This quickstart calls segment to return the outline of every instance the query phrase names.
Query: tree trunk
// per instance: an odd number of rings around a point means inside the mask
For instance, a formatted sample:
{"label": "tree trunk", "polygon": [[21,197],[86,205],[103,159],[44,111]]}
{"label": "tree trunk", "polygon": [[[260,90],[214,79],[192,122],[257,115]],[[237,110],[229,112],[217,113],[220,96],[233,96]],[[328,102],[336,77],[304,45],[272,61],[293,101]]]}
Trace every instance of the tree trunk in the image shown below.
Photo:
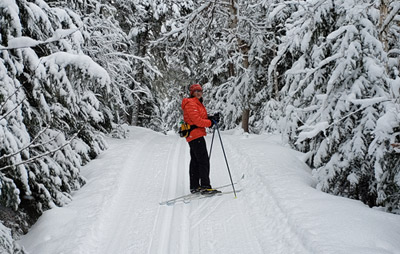
{"label": "tree trunk", "polygon": [[135,99],[135,101],[133,105],[131,106],[130,119],[130,124],[133,126],[137,126],[138,124],[139,107],[139,100],[137,99]]}
{"label": "tree trunk", "polygon": [[[237,37],[238,47],[243,56],[242,64],[245,69],[248,69],[249,65],[249,60],[248,55],[249,47],[246,42]],[[243,98],[243,100],[245,100],[243,104],[244,104],[242,115],[242,127],[245,132],[249,132],[249,123],[250,109],[249,105],[248,98]],[[232,29],[237,29],[238,23],[238,16],[237,1],[235,0],[230,0],[230,9],[232,20],[231,18],[230,27]],[[232,63],[229,67],[230,74],[233,74],[234,72],[233,68],[233,64]]]}
{"label": "tree trunk", "polygon": [[388,52],[388,37],[387,39],[388,32],[388,28],[389,26],[384,27],[386,19],[387,19],[388,15],[388,11],[389,1],[387,0],[381,0],[380,3],[380,16],[379,25],[380,29],[379,38],[383,45],[385,52]]}
{"label": "tree trunk", "polygon": [[242,115],[242,127],[244,131],[245,132],[249,133],[249,123],[250,109],[244,109]]}
{"label": "tree trunk", "polygon": [[[139,111],[139,99],[134,97],[133,99],[134,101],[132,105],[131,104],[127,111],[127,119],[128,123],[132,126],[136,126],[138,125]],[[136,88],[135,87],[134,83],[132,86],[132,89]],[[134,96],[133,94],[130,96]]]}

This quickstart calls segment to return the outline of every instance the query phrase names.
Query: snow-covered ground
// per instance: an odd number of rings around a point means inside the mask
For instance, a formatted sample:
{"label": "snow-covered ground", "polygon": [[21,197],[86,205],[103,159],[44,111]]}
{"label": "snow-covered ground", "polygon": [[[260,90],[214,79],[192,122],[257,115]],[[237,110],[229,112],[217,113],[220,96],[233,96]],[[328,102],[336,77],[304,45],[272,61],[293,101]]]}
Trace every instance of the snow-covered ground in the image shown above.
{"label": "snow-covered ground", "polygon": [[[68,206],[47,211],[32,228],[19,242],[30,254],[63,253],[192,253],[216,254],[299,253],[361,253],[400,253],[400,216],[369,208],[360,202],[326,194],[314,189],[315,183],[311,176],[310,169],[297,157],[302,155],[281,145],[279,137],[270,135],[244,135],[236,131],[223,132],[222,136],[234,180],[245,174],[245,178],[236,186],[239,191],[237,199],[231,194],[197,200],[187,203],[178,203],[172,206],[161,206],[158,202],[189,193],[188,169],[189,159],[189,147],[184,140],[175,135],[165,135],[142,128],[130,128],[130,138],[123,140],[109,139],[110,148],[97,159],[85,166],[82,172],[88,182],[83,188],[74,194],[74,199]],[[230,183],[220,144],[216,138],[211,159],[211,181],[213,186]],[[210,134],[206,139],[209,146],[212,138]]]}

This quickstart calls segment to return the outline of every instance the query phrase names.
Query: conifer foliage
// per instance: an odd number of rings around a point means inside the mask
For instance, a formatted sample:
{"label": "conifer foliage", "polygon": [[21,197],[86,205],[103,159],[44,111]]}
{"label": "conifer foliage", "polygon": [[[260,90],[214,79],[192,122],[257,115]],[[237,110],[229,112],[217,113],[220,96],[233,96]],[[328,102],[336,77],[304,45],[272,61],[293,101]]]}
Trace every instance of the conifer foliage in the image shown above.
{"label": "conifer foliage", "polygon": [[292,147],[304,153],[321,190],[360,200],[371,206],[382,206],[393,213],[400,213],[400,166],[399,149],[394,144],[400,144],[400,2],[393,0],[319,0],[287,1],[265,0],[143,0],[1,0],[0,5],[0,209],[13,209],[23,222],[16,226],[0,215],[5,227],[0,223],[0,252],[23,252],[9,236],[27,221],[36,218],[46,209],[67,204],[71,199],[70,193],[86,182],[80,175],[80,167],[94,158],[107,147],[103,135],[115,131],[120,124],[138,125],[165,132],[175,128],[181,119],[180,104],[190,84],[201,83],[205,91],[205,105],[211,113],[222,112],[221,127],[226,129],[240,127],[249,132],[280,132]]}
{"label": "conifer foliage", "polygon": [[[21,1],[7,0],[0,3],[0,25],[1,29],[0,44],[0,194],[1,206],[8,207],[20,212],[26,212],[33,220],[47,209],[68,203],[71,199],[70,193],[83,185],[85,181],[80,175],[80,167],[106,148],[102,132],[110,131],[111,127],[104,116],[110,111],[112,100],[104,100],[112,95],[113,88],[108,72],[89,57],[83,54],[82,49],[86,39],[81,31],[82,23],[79,17],[71,11],[51,7],[43,0],[29,1]],[[9,243],[2,243],[6,246],[14,246]],[[5,249],[11,253],[12,249]]]}
{"label": "conifer foliage", "polygon": [[293,146],[301,151],[308,153],[308,163],[315,169],[314,173],[319,182],[318,188],[336,194],[358,199],[371,206],[384,205],[390,210],[400,209],[398,197],[400,184],[395,180],[399,175],[398,166],[395,166],[395,151],[389,145],[399,139],[398,127],[400,123],[398,103],[398,85],[395,85],[398,75],[393,79],[388,72],[388,56],[379,37],[379,10],[373,1],[306,1],[292,16],[287,22],[287,34],[278,54],[281,59],[290,58],[295,60],[291,67],[286,71],[284,85],[281,90],[281,95],[285,117],[283,128]]}

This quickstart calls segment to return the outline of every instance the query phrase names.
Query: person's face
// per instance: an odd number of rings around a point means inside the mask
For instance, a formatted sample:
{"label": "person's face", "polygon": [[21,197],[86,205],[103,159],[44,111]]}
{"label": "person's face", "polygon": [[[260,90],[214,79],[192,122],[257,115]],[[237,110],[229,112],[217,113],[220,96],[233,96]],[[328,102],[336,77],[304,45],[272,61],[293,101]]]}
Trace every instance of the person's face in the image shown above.
{"label": "person's face", "polygon": [[200,99],[202,97],[203,93],[203,91],[201,90],[195,90],[193,94],[196,98]]}

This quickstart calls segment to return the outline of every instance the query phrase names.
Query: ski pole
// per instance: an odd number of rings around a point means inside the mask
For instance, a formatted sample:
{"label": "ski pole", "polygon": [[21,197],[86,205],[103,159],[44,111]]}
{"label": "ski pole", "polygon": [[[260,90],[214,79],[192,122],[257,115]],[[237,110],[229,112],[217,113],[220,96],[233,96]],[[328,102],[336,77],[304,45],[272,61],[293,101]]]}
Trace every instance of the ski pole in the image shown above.
{"label": "ski pole", "polygon": [[235,189],[232,178],[230,170],[227,159],[225,151],[222,140],[220,133],[218,124],[216,123],[215,122],[216,129],[218,133],[221,144],[221,145],[223,152],[227,167],[229,175],[233,190],[235,197],[236,199],[237,197]]}
{"label": "ski pole", "polygon": [[211,154],[214,140],[215,132],[215,126],[214,128],[213,135],[212,136],[212,140],[210,148],[209,157],[209,161],[211,158]]}

